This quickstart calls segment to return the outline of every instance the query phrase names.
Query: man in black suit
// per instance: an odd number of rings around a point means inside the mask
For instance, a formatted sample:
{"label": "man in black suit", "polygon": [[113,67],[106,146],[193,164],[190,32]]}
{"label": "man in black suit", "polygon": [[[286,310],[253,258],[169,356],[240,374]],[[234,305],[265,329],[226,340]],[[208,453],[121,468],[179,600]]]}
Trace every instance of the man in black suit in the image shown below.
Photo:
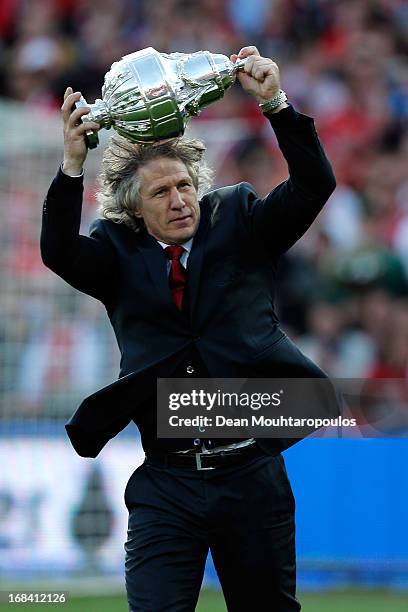
{"label": "man in black suit", "polygon": [[324,373],[305,357],[280,330],[273,305],[276,267],[279,257],[305,233],[336,186],[332,171],[315,132],[313,120],[295,111],[281,90],[278,66],[270,59],[261,57],[255,47],[246,47],[230,59],[249,58],[239,80],[245,90],[256,98],[275,132],[289,168],[289,178],[262,200],[246,182],[207,193],[200,200],[198,195],[203,175],[202,144],[182,138],[150,146],[129,144],[120,139],[109,147],[105,156],[101,199],[104,218],[96,220],[88,237],[79,235],[82,195],[82,168],[87,154],[83,133],[99,126],[79,121],[87,109],[70,110],[80,95],[68,88],[62,108],[65,141],[63,165],[49,190],[44,206],[41,245],[43,262],[74,287],[104,302],[121,350],[120,380],[85,399],[66,427],[73,446],[80,455],[95,457],[107,442],[133,420],[139,427],[146,460],[131,476],[124,496],[129,513],[129,529],[126,547],[126,583],[130,610],[146,612],[195,610],[209,546],[218,573],[229,611],[272,610],[287,612],[301,609],[295,594],[294,500],[280,452],[294,441],[284,440],[157,439],[156,429],[155,385],[157,377],[324,377]]}

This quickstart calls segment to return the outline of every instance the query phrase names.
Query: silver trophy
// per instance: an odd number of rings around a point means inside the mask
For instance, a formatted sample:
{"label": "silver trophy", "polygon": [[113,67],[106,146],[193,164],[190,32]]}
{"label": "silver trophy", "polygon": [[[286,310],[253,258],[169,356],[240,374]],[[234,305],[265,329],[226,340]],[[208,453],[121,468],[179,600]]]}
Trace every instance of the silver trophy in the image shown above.
{"label": "silver trophy", "polygon": [[[234,64],[224,55],[201,51],[192,54],[176,53],[166,54],[149,47],[125,56],[119,61],[114,63],[105,77],[102,89],[102,99],[97,99],[94,104],[90,104],[82,97],[76,106],[87,106],[91,108],[91,112],[82,117],[82,121],[94,121],[107,130],[112,126],[121,135],[132,142],[149,143],[182,135],[190,118],[199,114],[203,108],[223,97],[224,93],[235,81],[237,70],[243,70],[246,60],[239,60]],[[95,148],[99,141],[97,132],[88,130],[86,137],[89,148]]]}

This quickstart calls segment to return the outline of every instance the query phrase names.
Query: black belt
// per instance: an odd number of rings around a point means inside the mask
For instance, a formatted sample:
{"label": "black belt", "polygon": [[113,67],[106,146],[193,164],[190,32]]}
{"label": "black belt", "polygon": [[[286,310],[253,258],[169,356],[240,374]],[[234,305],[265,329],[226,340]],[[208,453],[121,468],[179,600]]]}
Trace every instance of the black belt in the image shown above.
{"label": "black belt", "polygon": [[256,443],[245,447],[233,450],[221,451],[217,453],[205,453],[201,452],[193,453],[148,453],[146,456],[146,462],[163,467],[181,467],[200,471],[224,467],[228,467],[241,464],[252,458],[266,456]]}

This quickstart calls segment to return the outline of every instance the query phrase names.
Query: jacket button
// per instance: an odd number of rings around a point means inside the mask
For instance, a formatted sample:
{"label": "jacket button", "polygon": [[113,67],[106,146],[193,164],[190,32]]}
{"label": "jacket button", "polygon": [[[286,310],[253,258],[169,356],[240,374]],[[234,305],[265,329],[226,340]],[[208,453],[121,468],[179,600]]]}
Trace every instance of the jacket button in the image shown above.
{"label": "jacket button", "polygon": [[193,444],[196,446],[199,446],[201,442],[202,441],[198,438],[197,438],[193,440]]}
{"label": "jacket button", "polygon": [[192,365],[188,365],[186,368],[186,370],[187,374],[191,374],[190,375],[194,373],[194,371],[195,371],[193,366]]}

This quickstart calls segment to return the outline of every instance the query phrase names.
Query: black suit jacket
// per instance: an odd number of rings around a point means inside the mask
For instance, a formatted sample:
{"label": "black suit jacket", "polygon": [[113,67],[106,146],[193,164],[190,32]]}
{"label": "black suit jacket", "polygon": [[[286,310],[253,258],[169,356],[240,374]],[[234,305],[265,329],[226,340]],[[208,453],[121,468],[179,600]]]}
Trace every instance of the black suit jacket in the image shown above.
{"label": "black suit jacket", "polygon": [[41,239],[41,252],[44,263],[72,286],[102,301],[113,326],[121,353],[120,376],[118,381],[92,395],[83,402],[66,427],[77,453],[86,456],[96,456],[103,446],[132,420],[138,421],[138,411],[145,401],[157,377],[169,377],[174,373],[178,358],[188,346],[195,346],[211,376],[222,377],[301,375],[311,377],[323,374],[283,337],[274,308],[276,266],[280,256],[301,237],[313,221],[335,187],[334,176],[317,136],[312,119],[289,108],[269,117],[281,149],[288,163],[290,178],[278,186],[265,198],[259,198],[254,189],[246,182],[216,190],[205,195],[200,202],[201,217],[188,262],[189,296],[188,316],[178,311],[171,298],[163,249],[146,231],[136,233],[124,225],[99,218],[91,225],[90,237],[79,235],[82,195],[82,179],[67,177],[60,170],[50,187],[44,206]]}

